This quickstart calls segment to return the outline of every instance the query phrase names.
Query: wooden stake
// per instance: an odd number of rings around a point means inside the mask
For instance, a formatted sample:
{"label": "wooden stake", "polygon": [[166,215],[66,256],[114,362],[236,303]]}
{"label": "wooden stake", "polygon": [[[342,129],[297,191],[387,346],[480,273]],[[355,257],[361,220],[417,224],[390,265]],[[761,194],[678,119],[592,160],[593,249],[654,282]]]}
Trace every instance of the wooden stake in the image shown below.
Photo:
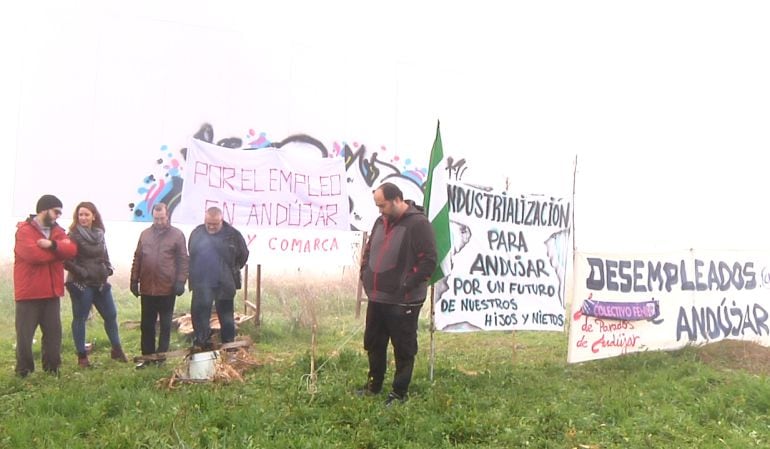
{"label": "wooden stake", "polygon": [[255,318],[255,324],[260,327],[261,323],[261,264],[257,264],[256,288],[256,297]]}
{"label": "wooden stake", "polygon": [[249,275],[248,268],[248,262],[244,267],[244,275],[243,290],[244,310],[244,314],[248,315],[248,307],[250,303],[248,296]]}
{"label": "wooden stake", "polygon": [[[359,279],[357,284],[356,301],[355,318],[358,319],[361,313],[361,309],[363,286],[362,282],[360,278],[360,271],[359,273]],[[358,263],[360,268],[362,263],[364,251],[368,236],[368,232],[363,232],[361,246]]]}

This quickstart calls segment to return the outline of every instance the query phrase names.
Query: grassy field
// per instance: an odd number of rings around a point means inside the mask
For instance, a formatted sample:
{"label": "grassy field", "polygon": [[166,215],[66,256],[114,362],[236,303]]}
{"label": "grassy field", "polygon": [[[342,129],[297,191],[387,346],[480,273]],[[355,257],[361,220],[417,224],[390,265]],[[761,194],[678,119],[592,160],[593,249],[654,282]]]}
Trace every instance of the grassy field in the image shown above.
{"label": "grassy field", "polygon": [[[89,322],[88,339],[94,342],[93,369],[78,369],[69,330],[70,317],[69,298],[63,298],[64,364],[59,378],[39,372],[39,342],[36,346],[38,370],[24,380],[14,376],[13,295],[7,267],[0,274],[0,324],[5,331],[0,336],[0,448],[398,448],[473,447],[486,448],[770,448],[770,387],[762,354],[745,363],[737,352],[715,349],[641,354],[575,365],[566,364],[566,335],[561,333],[515,333],[436,334],[435,382],[429,382],[429,345],[428,316],[425,310],[421,321],[420,348],[409,402],[394,408],[383,408],[384,396],[360,398],[352,392],[364,382],[368,364],[361,347],[363,319],[355,319],[355,282],[350,273],[321,279],[300,275],[272,279],[266,274],[263,289],[263,314],[260,328],[248,323],[239,331],[254,338],[253,353],[262,365],[246,374],[244,382],[185,384],[169,389],[163,380],[170,376],[177,362],[142,370],[110,360],[108,343],[98,316]],[[123,342],[130,357],[139,353],[138,300],[129,294],[125,280],[118,279],[115,286]],[[311,364],[310,345],[313,323],[317,323],[318,335],[316,391],[309,390],[307,378]],[[189,312],[188,293],[177,302],[177,312]],[[188,348],[186,337],[173,335],[174,348]]]}

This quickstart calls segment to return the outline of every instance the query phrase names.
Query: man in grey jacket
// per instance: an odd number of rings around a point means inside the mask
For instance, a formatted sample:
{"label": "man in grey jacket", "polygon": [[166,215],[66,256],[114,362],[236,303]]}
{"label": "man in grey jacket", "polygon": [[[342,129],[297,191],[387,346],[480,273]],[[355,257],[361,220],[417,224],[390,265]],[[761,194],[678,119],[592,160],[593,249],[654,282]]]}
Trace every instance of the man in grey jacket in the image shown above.
{"label": "man in grey jacket", "polygon": [[384,183],[374,191],[374,201],[381,214],[374,224],[362,257],[361,278],[369,300],[367,308],[364,348],[368,352],[369,366],[368,382],[359,394],[376,394],[381,391],[387,364],[387,349],[389,340],[393,344],[396,367],[391,390],[386,400],[386,406],[406,401],[417,350],[417,330],[419,314],[427,293],[427,282],[435,268],[437,259],[434,232],[422,208],[403,198],[403,192],[393,183]]}

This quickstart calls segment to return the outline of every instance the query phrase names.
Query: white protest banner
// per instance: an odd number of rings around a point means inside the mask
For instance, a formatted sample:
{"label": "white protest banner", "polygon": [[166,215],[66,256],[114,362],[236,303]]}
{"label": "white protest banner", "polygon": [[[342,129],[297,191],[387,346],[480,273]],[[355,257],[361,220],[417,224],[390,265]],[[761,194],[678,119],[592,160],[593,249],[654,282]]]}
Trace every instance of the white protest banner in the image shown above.
{"label": "white protest banner", "polygon": [[568,358],[571,363],[617,356],[628,353],[651,350],[675,350],[690,344],[703,344],[727,339],[750,340],[766,346],[770,345],[769,301],[770,283],[770,253],[739,251],[688,251],[642,254],[577,254],[574,298],[571,309]]}
{"label": "white protest banner", "polygon": [[360,244],[360,236],[357,232],[334,230],[305,230],[301,232],[290,229],[264,229],[266,230],[248,231],[243,234],[249,246],[250,254],[249,263],[267,264],[272,263],[290,263],[294,265],[313,265],[328,267],[333,265],[342,266],[359,264],[354,256]]}
{"label": "white protest banner", "polygon": [[564,300],[568,244],[571,221],[571,204],[563,199],[542,195],[510,194],[458,184],[449,184],[448,193],[450,228],[452,235],[452,263],[451,274],[435,284],[435,321],[437,330],[453,332],[488,330],[532,330],[555,331],[562,330],[566,320]]}
{"label": "white protest banner", "polygon": [[176,223],[203,224],[205,211],[210,207],[219,207],[223,212],[225,220],[243,232],[249,229],[280,228],[300,230],[309,229],[328,229],[349,230],[349,208],[344,161],[341,157],[327,158],[311,158],[290,154],[277,149],[241,150],[217,146],[193,138],[187,151],[181,204],[173,216]]}

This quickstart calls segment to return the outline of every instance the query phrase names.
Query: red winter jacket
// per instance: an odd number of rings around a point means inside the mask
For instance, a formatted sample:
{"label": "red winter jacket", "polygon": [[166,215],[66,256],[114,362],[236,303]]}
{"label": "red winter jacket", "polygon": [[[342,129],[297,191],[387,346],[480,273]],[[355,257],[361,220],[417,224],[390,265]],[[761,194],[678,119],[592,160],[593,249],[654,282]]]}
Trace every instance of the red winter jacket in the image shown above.
{"label": "red winter jacket", "polygon": [[15,297],[16,301],[62,297],[64,293],[64,271],[63,264],[64,260],[75,257],[77,253],[77,245],[71,241],[62,227],[55,223],[51,228],[50,239],[56,243],[55,249],[44,249],[37,246],[37,240],[46,237],[34,221],[34,215],[25,221],[18,223],[15,242],[14,283]]}

